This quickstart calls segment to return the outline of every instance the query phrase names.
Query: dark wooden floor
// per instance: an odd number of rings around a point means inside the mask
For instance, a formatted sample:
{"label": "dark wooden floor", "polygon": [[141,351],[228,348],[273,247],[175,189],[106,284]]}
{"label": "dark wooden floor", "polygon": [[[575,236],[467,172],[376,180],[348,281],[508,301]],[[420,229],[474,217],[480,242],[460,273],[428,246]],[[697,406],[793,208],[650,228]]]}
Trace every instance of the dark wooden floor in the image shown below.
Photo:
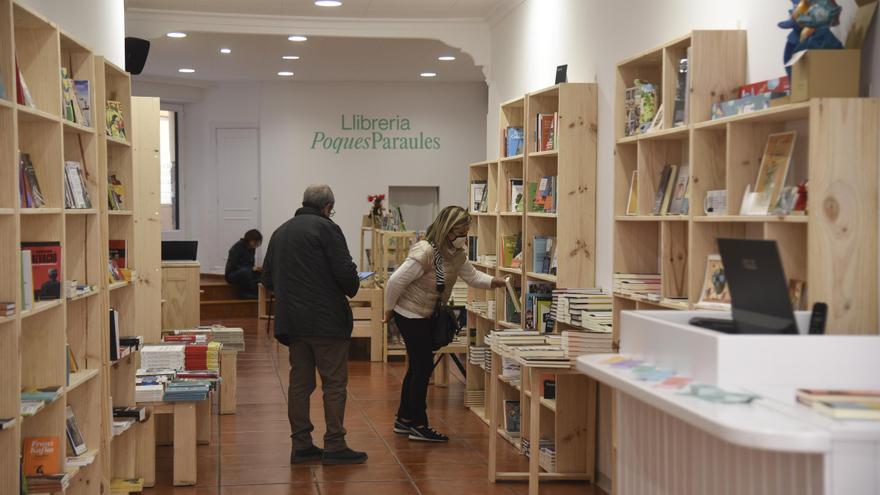
{"label": "dark wooden floor", "polygon": [[[275,344],[263,331],[257,332],[255,319],[223,320],[227,326],[242,326],[246,329],[247,351],[239,356],[238,413],[233,416],[215,416],[213,444],[199,447],[198,482],[197,487],[177,488],[171,486],[172,452],[169,447],[159,448],[157,466],[157,486],[144,492],[148,494],[226,495],[393,494],[454,495],[495,494],[511,495],[527,493],[526,483],[489,483],[487,479],[488,427],[463,407],[463,385],[454,382],[449,388],[430,388],[429,413],[433,427],[451,436],[451,442],[443,445],[416,443],[395,435],[391,431],[404,369],[401,363],[387,364],[353,360],[350,364],[349,398],[346,417],[347,439],[351,448],[367,451],[370,457],[366,465],[324,467],[320,465],[293,466],[289,464],[290,442],[286,406],[288,364],[286,349]],[[541,494],[562,494],[599,495],[601,491],[583,483],[559,484],[543,484]],[[527,461],[504,441],[499,461],[503,470],[527,470]],[[320,445],[324,427],[320,393],[316,392],[311,401],[316,443]]]}

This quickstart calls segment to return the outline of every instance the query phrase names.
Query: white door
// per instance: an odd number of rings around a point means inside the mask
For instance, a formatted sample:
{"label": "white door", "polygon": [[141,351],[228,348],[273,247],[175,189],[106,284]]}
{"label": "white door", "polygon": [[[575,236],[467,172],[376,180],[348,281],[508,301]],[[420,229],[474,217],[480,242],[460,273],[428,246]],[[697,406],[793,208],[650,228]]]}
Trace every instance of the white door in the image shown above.
{"label": "white door", "polygon": [[213,271],[222,273],[224,269],[229,247],[244,235],[246,231],[260,226],[260,186],[259,182],[260,172],[258,130],[254,128],[217,128],[216,133],[216,153],[218,180],[218,243],[214,248],[216,255],[212,258],[219,261]]}

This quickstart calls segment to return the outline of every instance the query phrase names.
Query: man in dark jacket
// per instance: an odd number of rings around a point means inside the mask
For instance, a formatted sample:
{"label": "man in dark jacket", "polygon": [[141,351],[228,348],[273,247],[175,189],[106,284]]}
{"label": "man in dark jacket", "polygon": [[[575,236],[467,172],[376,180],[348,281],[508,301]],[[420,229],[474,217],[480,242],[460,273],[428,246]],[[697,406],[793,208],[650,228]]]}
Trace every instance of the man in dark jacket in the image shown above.
{"label": "man in dark jacket", "polygon": [[[367,454],[349,449],[345,440],[344,418],[348,377],[347,360],[353,324],[352,313],[346,296],[354,298],[359,288],[359,278],[341,229],[331,219],[335,202],[331,189],[326,184],[307,187],[301,207],[294,216],[274,232],[270,240],[264,263],[263,283],[276,296],[275,336],[278,341],[290,347],[289,357],[291,367],[288,398],[288,411],[293,441],[292,464],[320,460],[324,464],[358,464],[367,461]],[[310,419],[310,397],[316,387],[315,368],[321,375],[326,426],[323,450],[313,445],[311,433],[314,429]]]}
{"label": "man in dark jacket", "polygon": [[257,299],[257,285],[260,279],[260,269],[255,266],[255,251],[262,244],[263,236],[257,229],[251,229],[229,249],[225,270],[225,281],[237,288],[240,296],[244,299]]}

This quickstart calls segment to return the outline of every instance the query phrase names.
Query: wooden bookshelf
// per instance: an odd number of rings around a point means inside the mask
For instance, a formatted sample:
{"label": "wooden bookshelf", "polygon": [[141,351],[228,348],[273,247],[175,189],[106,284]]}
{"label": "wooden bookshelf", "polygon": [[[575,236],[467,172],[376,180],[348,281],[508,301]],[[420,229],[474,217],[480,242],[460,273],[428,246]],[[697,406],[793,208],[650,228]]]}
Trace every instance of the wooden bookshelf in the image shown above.
{"label": "wooden bookshelf", "polygon": [[[76,472],[68,492],[93,495],[109,492],[109,480],[121,473],[132,477],[135,472],[113,473],[111,465],[129,458],[110,439],[110,396],[116,404],[134,404],[134,366],[122,380],[109,361],[108,312],[111,303],[128,312],[129,331],[123,326],[123,335],[136,335],[134,308],[138,287],[110,291],[107,269],[109,235],[125,236],[129,246],[128,261],[135,264],[132,216],[111,219],[108,211],[106,177],[109,169],[126,178],[129,195],[139,194],[132,188],[134,177],[131,146],[108,145],[105,133],[104,102],[109,95],[121,102],[127,119],[132,113],[128,74],[114,67],[44,17],[11,0],[0,0],[0,80],[6,88],[6,99],[0,99],[0,300],[16,303],[15,315],[0,317],[0,417],[17,419],[15,427],[0,432],[0,493],[19,493],[19,461],[24,436],[57,436],[65,446],[65,408],[71,406],[94,462]],[[20,255],[22,242],[58,242],[61,247],[62,298],[36,302],[30,310],[22,309]],[[66,121],[61,112],[61,68],[67,69],[73,79],[89,81],[91,118],[89,125]],[[21,208],[18,187],[19,151],[29,153],[47,203],[41,208]],[[89,209],[66,209],[64,198],[64,160],[78,161],[83,165],[86,188],[93,204]],[[33,416],[20,418],[20,392],[23,387],[64,386],[64,393]],[[16,58],[34,101],[33,107],[16,104],[15,63]],[[67,281],[94,286],[95,290],[78,296],[68,292]],[[149,240],[137,245],[158,252],[158,241]],[[79,370],[68,374],[68,348]]]}
{"label": "wooden bookshelf", "polygon": [[[787,278],[806,281],[809,307],[819,300],[829,304],[828,333],[877,333],[876,255],[877,251],[877,148],[868,144],[867,133],[878,124],[878,99],[821,99],[775,107],[751,113],[711,121],[711,105],[746,82],[745,31],[697,31],[619,63],[617,76],[614,220],[614,271],[624,273],[657,273],[662,277],[661,301],[649,301],[639,296],[614,294],[615,343],[619,342],[618,326],[620,311],[638,309],[692,309],[700,298],[708,255],[717,253],[717,237],[765,239],[777,240]],[[789,174],[789,184],[809,179],[809,214],[784,216],[738,216],[746,188],[755,182],[768,135],[785,131],[797,131],[797,143]],[[663,129],[624,137],[624,91],[637,78],[660,84],[658,104],[666,101]],[[666,164],[690,164],[690,211],[684,216],[655,216],[650,213],[662,169]],[[678,60],[691,48],[689,113],[683,126],[671,127]],[[728,209],[724,216],[711,216],[703,211],[704,199],[710,190],[726,190]],[[632,171],[638,171],[638,215],[628,217],[626,213]]]}
{"label": "wooden bookshelf", "polygon": [[[470,235],[477,238],[477,255],[497,255],[497,265],[475,262],[476,269],[495,276],[511,276],[513,285],[520,291],[519,304],[525,310],[525,287],[532,282],[562,287],[585,288],[595,286],[595,255],[597,124],[598,89],[595,84],[565,83],[534,92],[501,105],[499,128],[499,160],[472,164],[469,168],[468,188],[473,181],[487,181],[488,212],[474,215]],[[521,439],[512,437],[500,427],[504,400],[520,400],[523,435],[528,437],[530,400],[539,405],[542,436],[555,439],[557,446],[557,471],[563,474],[542,472],[539,479],[593,480],[595,433],[595,414],[583,414],[585,410],[596,411],[595,384],[551,370],[547,374],[558,375],[558,402],[530,397],[528,369],[523,369],[524,386],[512,384],[501,376],[500,356],[490,351],[492,364],[487,369],[468,360],[466,402],[475,414],[498,430],[490,438],[490,447],[499,439],[521,448]],[[495,314],[492,320],[473,310],[468,311],[469,345],[482,345],[486,335],[496,329],[519,328],[525,320],[521,314],[519,321],[508,321],[506,290],[482,290],[470,288],[467,300],[482,303],[495,302]],[[528,182],[538,182],[544,176],[558,176],[556,212],[529,211]],[[554,236],[557,242],[558,268],[555,274],[537,272],[533,265],[534,235]],[[536,113],[550,114],[559,113],[556,149],[539,151],[535,139]],[[524,132],[523,154],[505,157],[504,134],[508,126],[523,126]],[[515,268],[504,261],[504,238],[516,235],[522,236],[522,264]],[[529,473],[496,473],[495,449],[490,448],[490,478],[494,480],[529,479]],[[523,212],[512,208],[510,179],[522,179],[524,186]],[[482,403],[470,397],[484,397]]]}

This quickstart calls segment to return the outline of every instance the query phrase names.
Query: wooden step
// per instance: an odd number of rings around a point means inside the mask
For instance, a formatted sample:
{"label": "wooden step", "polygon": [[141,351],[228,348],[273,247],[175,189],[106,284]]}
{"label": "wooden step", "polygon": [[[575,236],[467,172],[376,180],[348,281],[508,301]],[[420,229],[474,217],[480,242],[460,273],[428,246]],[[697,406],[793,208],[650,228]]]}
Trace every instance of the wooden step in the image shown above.
{"label": "wooden step", "polygon": [[202,301],[221,301],[239,299],[238,289],[230,285],[223,281],[222,284],[218,283],[211,283],[207,284],[203,283],[200,285]]}
{"label": "wooden step", "polygon": [[258,300],[227,299],[225,300],[202,301],[200,307],[202,319],[235,318],[246,318],[248,317],[257,318],[258,308]]}

